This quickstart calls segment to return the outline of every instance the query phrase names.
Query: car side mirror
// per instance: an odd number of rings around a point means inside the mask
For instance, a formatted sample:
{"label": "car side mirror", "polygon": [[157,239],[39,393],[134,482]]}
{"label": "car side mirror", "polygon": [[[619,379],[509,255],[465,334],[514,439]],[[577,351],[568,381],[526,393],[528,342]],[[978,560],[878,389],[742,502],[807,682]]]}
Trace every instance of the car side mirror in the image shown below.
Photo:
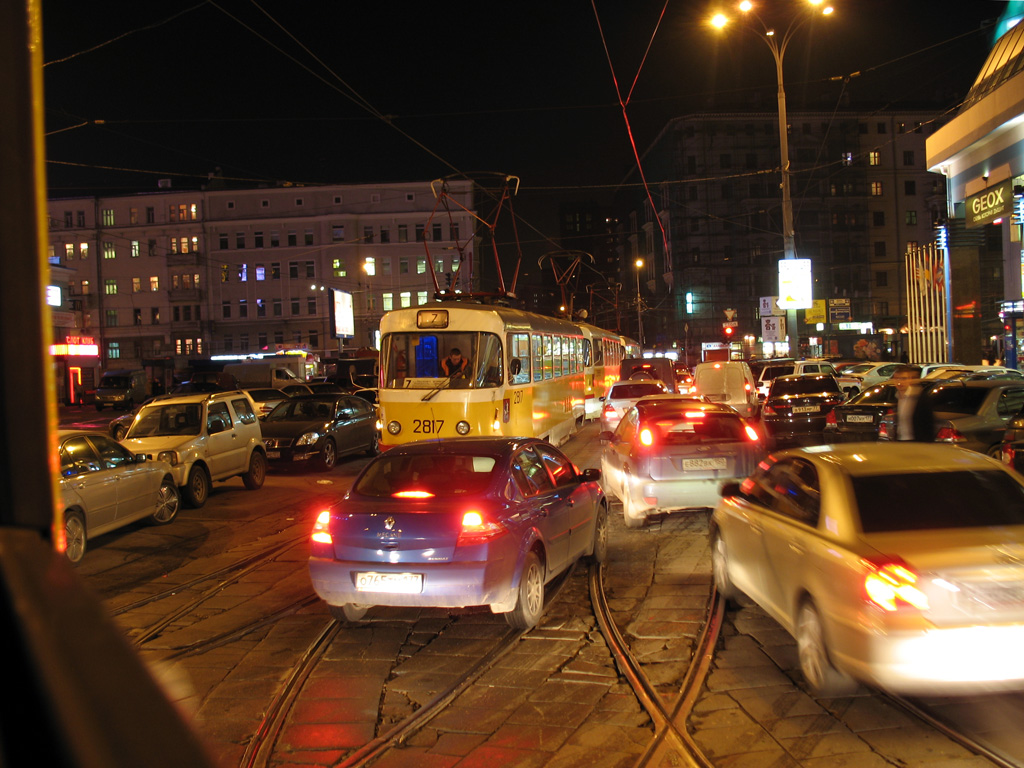
{"label": "car side mirror", "polygon": [[147,454],[143,453],[135,454],[134,458],[136,462],[141,463],[145,463],[148,459]]}
{"label": "car side mirror", "polygon": [[581,482],[595,482],[600,480],[602,473],[601,469],[597,468],[586,468],[580,475]]}
{"label": "car side mirror", "polygon": [[598,438],[600,442],[605,443],[614,442],[614,433],[610,431],[603,431],[599,433]]}
{"label": "car side mirror", "polygon": [[512,358],[509,365],[510,378],[516,376],[521,372],[522,364],[521,360],[518,358]]}

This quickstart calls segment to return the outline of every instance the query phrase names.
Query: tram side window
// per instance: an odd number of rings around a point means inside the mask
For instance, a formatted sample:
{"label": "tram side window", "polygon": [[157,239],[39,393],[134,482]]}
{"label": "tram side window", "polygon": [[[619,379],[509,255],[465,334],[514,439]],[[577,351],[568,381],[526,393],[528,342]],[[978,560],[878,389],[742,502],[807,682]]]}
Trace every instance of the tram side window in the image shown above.
{"label": "tram side window", "polygon": [[592,340],[584,338],[582,341],[583,359],[583,366],[588,367],[597,364],[596,357],[593,353],[600,349],[600,345],[592,344]]}
{"label": "tram side window", "polygon": [[548,380],[553,379],[553,340],[551,334],[545,334],[542,336],[543,346],[543,379]]}
{"label": "tram side window", "polygon": [[556,335],[552,337],[552,360],[553,378],[561,377],[563,372],[563,364],[562,353],[564,338]]}
{"label": "tram side window", "polygon": [[543,379],[543,349],[542,336],[539,334],[532,334],[533,381],[539,381]]}
{"label": "tram side window", "polygon": [[[530,383],[530,368],[531,362],[529,342],[529,335],[525,333],[509,333],[507,341],[509,352],[509,380],[512,385]],[[518,366],[513,362],[518,360]],[[518,367],[518,373],[513,371]]]}
{"label": "tram side window", "polygon": [[573,357],[575,362],[574,368],[577,373],[582,371],[584,366],[583,357],[584,353],[583,348],[584,339],[580,337],[576,337],[573,339],[574,347],[574,353]]}

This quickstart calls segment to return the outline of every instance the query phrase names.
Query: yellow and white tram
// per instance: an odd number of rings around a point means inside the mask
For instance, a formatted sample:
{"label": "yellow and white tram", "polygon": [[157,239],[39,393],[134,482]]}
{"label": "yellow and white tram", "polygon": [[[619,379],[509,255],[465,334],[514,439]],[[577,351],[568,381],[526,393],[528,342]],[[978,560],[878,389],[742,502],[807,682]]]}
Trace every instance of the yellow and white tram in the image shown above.
{"label": "yellow and white tram", "polygon": [[[381,446],[385,448],[416,440],[473,436],[537,436],[557,445],[565,441],[584,418],[596,418],[601,411],[598,400],[617,377],[619,361],[634,344],[616,334],[591,326],[494,305],[446,302],[388,312],[381,320],[381,380],[377,399],[382,423]],[[454,348],[469,362],[462,374],[447,376],[443,363]]]}

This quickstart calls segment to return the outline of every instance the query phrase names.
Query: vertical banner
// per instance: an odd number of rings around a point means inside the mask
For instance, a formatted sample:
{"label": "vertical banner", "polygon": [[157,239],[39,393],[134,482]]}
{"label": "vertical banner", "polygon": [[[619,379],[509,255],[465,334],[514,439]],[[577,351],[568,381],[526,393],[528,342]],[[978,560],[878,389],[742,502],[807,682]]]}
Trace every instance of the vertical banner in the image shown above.
{"label": "vertical banner", "polygon": [[936,247],[933,243],[907,250],[905,257],[908,304],[908,352],[909,362],[917,364],[943,362],[949,362],[946,329],[948,320],[946,309],[946,250]]}

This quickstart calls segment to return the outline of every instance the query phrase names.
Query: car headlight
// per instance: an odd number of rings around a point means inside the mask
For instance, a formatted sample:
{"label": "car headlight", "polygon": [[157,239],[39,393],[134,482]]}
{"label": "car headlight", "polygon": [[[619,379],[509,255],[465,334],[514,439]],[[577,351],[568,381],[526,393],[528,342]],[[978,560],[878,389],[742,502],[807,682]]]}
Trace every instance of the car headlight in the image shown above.
{"label": "car headlight", "polygon": [[173,451],[162,451],[157,456],[157,460],[165,461],[172,465],[177,465],[179,460],[177,452]]}
{"label": "car headlight", "polygon": [[393,420],[388,423],[387,427],[387,431],[392,435],[398,435],[401,431],[401,426],[399,422]]}
{"label": "car headlight", "polygon": [[315,444],[321,437],[320,433],[316,431],[304,433],[297,441],[295,445],[299,446]]}
{"label": "car headlight", "polygon": [[467,435],[470,431],[470,424],[465,421],[459,421],[456,425],[456,431],[459,435],[463,436]]}

